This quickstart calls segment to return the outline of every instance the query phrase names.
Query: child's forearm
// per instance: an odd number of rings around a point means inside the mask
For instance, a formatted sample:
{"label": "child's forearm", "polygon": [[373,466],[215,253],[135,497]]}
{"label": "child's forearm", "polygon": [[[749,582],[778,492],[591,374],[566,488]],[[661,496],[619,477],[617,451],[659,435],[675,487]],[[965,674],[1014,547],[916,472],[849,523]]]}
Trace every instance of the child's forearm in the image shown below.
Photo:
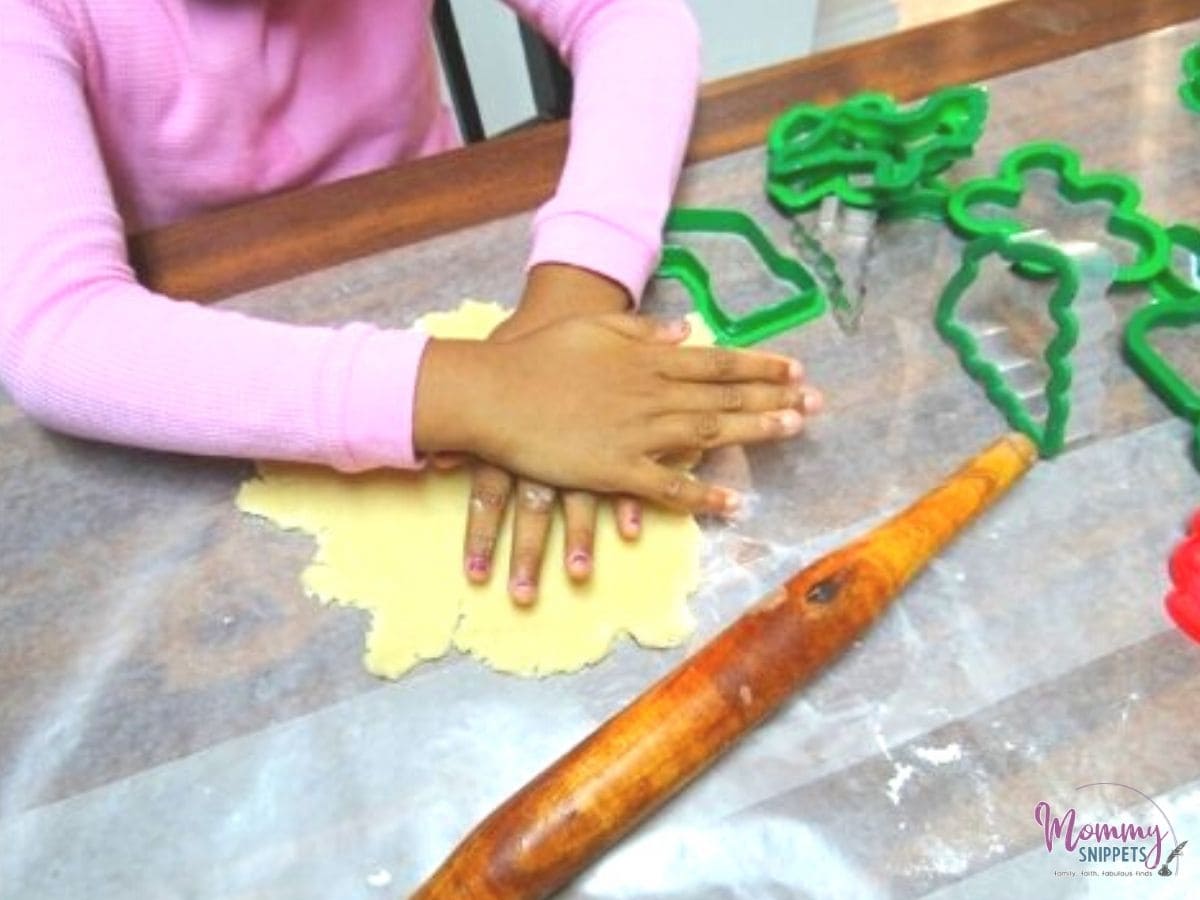
{"label": "child's forearm", "polygon": [[684,0],[505,0],[534,24],[555,46],[573,71],[574,89],[568,157],[555,197],[537,212],[530,265],[553,261],[567,263],[604,274],[624,286],[635,301],[640,297],[660,253],[662,224],[676,185],[692,121],[700,71],[698,30]]}
{"label": "child's forearm", "polygon": [[22,329],[6,329],[0,372],[9,394],[28,414],[49,428],[92,439],[184,453],[315,462],[346,470],[415,465],[411,433],[411,405],[425,336],[416,332],[382,330],[362,323],[339,328],[307,327],[261,320],[155,296],[136,284],[115,279],[105,286],[58,282],[59,299],[29,314]]}

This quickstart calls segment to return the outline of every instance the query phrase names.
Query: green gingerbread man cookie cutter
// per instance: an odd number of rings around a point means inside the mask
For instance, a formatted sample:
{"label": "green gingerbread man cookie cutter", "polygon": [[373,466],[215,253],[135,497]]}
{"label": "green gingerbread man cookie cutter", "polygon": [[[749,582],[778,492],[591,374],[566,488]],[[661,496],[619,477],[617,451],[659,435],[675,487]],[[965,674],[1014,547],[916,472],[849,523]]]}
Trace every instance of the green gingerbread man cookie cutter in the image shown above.
{"label": "green gingerbread man cookie cutter", "polygon": [[[720,345],[741,347],[755,344],[820,316],[827,309],[826,299],[811,272],[797,260],[781,253],[754,219],[738,210],[713,208],[675,208],[670,211],[665,226],[666,240],[656,277],[673,280],[681,284]],[[709,271],[692,249],[671,241],[671,236],[688,233],[731,236],[745,241],[772,275],[792,290],[784,299],[740,316],[735,315],[724,308],[714,292]]]}
{"label": "green gingerbread man cookie cutter", "polygon": [[[991,234],[976,239],[964,247],[961,266],[944,289],[936,308],[935,323],[938,333],[956,352],[961,365],[976,382],[982,385],[988,398],[1004,415],[1011,427],[1029,436],[1045,459],[1057,455],[1065,444],[1067,422],[1071,411],[1070,393],[1073,377],[1070,355],[1079,338],[1079,322],[1072,305],[1082,286],[1078,269],[1067,255],[1051,244],[1022,240],[1003,234]],[[1039,424],[995,363],[984,356],[976,336],[956,318],[959,304],[979,275],[983,260],[995,253],[1016,269],[1022,264],[1034,264],[1057,277],[1057,283],[1048,302],[1048,311],[1058,330],[1042,354],[1051,374],[1045,389],[1047,413],[1044,423]]]}
{"label": "green gingerbread man cookie cutter", "polygon": [[[846,205],[880,210],[923,187],[928,194],[928,182],[959,159],[970,155],[983,131],[989,105],[985,89],[967,85],[939,90],[915,107],[901,109],[888,94],[860,93],[831,108],[803,103],[787,111],[774,122],[768,134],[768,195],[790,214],[807,209],[828,196],[835,196]],[[928,202],[921,204],[923,215],[928,215]]]}
{"label": "green gingerbread man cookie cutter", "polygon": [[[1200,467],[1200,388],[1190,382],[1160,354],[1150,341],[1150,334],[1161,329],[1184,329],[1200,326],[1200,287],[1169,268],[1149,285],[1154,301],[1135,312],[1126,325],[1124,340],[1125,355],[1132,367],[1171,410],[1194,426],[1193,453],[1196,464]],[[1188,252],[1193,264],[1200,259],[1200,229],[1181,223],[1166,230],[1173,244]]]}
{"label": "green gingerbread man cookie cutter", "polygon": [[[961,184],[951,193],[947,205],[947,216],[953,227],[968,239],[989,235],[1013,235],[1030,229],[1032,225],[1008,217],[982,218],[971,210],[981,204],[994,204],[1012,209],[1018,207],[1024,188],[1025,175],[1034,170],[1049,171],[1058,177],[1058,195],[1072,203],[1103,201],[1113,207],[1105,227],[1110,235],[1133,244],[1137,250],[1136,260],[1118,268],[1114,282],[1124,285],[1140,284],[1158,276],[1169,263],[1170,247],[1165,230],[1154,220],[1140,211],[1141,191],[1133,181],[1123,175],[1112,173],[1083,173],[1078,155],[1073,149],[1056,142],[1042,141],[1020,145],[1005,156],[996,177],[973,179]],[[1048,270],[1032,261],[1017,266],[1023,275],[1045,275]]]}
{"label": "green gingerbread man cookie cutter", "polygon": [[1185,53],[1182,60],[1182,69],[1184,80],[1179,87],[1179,96],[1184,105],[1193,112],[1200,113],[1200,43],[1189,48]]}

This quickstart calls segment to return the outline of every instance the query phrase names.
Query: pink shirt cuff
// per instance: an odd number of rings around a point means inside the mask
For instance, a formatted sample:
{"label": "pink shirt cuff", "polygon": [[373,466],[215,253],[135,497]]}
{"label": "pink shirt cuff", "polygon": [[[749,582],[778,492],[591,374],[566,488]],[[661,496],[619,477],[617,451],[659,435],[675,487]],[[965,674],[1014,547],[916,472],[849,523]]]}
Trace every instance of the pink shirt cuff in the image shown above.
{"label": "pink shirt cuff", "polygon": [[334,464],[343,471],[359,471],[382,467],[418,468],[420,464],[414,445],[413,427],[418,374],[428,335],[415,330],[376,330],[372,328],[364,335],[345,376],[341,428],[344,451]]}
{"label": "pink shirt cuff", "polygon": [[533,242],[528,267],[547,262],[565,263],[593,271],[617,281],[628,290],[636,306],[657,263],[661,248],[601,218],[581,212],[563,212],[535,218]]}

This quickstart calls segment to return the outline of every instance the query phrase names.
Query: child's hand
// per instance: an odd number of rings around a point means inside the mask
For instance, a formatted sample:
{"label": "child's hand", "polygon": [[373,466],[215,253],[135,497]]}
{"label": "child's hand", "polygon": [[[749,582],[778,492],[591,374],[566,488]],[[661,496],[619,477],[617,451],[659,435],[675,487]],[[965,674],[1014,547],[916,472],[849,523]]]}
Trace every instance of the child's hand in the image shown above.
{"label": "child's hand", "polygon": [[738,498],[732,492],[694,480],[658,461],[662,456],[724,445],[776,440],[799,433],[807,398],[817,403],[817,393],[802,387],[799,363],[763,353],[673,346],[687,335],[686,325],[615,314],[567,319],[507,342],[431,341],[419,378],[415,427],[417,447],[423,452],[464,451],[541,482],[603,492],[635,494],[680,510],[727,515],[737,510]]}
{"label": "child's hand", "polygon": [[[491,576],[494,554],[511,497],[516,497],[509,565],[508,590],[515,603],[531,604],[536,598],[551,523],[558,510],[557,491],[526,478],[517,479],[504,469],[478,460],[472,466],[472,481],[464,540],[464,569],[470,581],[484,584]],[[587,314],[624,311],[630,307],[629,293],[620,284],[583,268],[547,262],[531,269],[519,306],[488,338],[497,341],[512,340],[560,320]],[[600,498],[588,491],[564,491],[561,500],[565,539],[561,559],[568,578],[580,582],[590,579],[593,570],[595,529]],[[618,494],[609,498],[620,535],[627,540],[637,540],[641,531],[641,502],[634,498]]]}

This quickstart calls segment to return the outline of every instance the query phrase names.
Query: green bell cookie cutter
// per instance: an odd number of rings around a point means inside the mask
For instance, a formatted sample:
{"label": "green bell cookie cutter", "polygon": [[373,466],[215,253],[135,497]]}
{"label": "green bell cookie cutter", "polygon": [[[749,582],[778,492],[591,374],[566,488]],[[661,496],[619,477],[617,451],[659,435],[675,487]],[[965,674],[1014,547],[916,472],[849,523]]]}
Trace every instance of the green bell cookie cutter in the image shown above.
{"label": "green bell cookie cutter", "polygon": [[1125,331],[1125,346],[1128,359],[1137,372],[1174,412],[1200,427],[1200,392],[1176,371],[1151,345],[1148,335],[1153,331],[1166,328],[1180,329],[1200,325],[1200,294],[1193,302],[1167,301],[1152,303],[1140,309],[1130,318]]}
{"label": "green bell cookie cutter", "polygon": [[1193,112],[1200,113],[1200,44],[1196,44],[1186,51],[1182,60],[1182,69],[1185,81],[1179,86],[1179,96],[1184,105]]}
{"label": "green bell cookie cutter", "polygon": [[[907,196],[962,157],[969,156],[982,132],[988,109],[987,93],[980,87],[952,87],[935,92],[919,106],[901,110],[887,94],[861,93],[832,108],[803,103],[780,116],[769,130],[767,193],[783,210],[793,213],[807,209],[831,194],[850,206],[881,210]],[[923,198],[921,215],[929,215],[929,198]]]}
{"label": "green bell cookie cutter", "polygon": [[[1109,234],[1135,245],[1138,252],[1134,263],[1118,267],[1114,282],[1127,285],[1145,282],[1159,275],[1169,262],[1170,250],[1168,238],[1162,226],[1139,211],[1142,192],[1132,180],[1115,173],[1083,173],[1078,155],[1073,149],[1055,142],[1043,141],[1020,145],[1005,156],[996,177],[973,179],[961,184],[952,192],[947,205],[947,216],[953,227],[969,239],[989,235],[1011,235],[1028,230],[1032,226],[1011,218],[981,218],[971,212],[972,207],[988,203],[1015,209],[1020,202],[1026,174],[1034,169],[1057,174],[1059,195],[1073,204],[1098,200],[1109,203],[1113,208],[1105,226]],[[1017,266],[1023,274],[1046,274],[1046,269],[1032,262]]]}
{"label": "green bell cookie cutter", "polygon": [[[974,380],[982,385],[990,402],[1002,412],[1011,426],[1025,434],[1037,445],[1041,456],[1048,458],[1055,456],[1063,447],[1070,410],[1070,394],[1073,372],[1069,357],[1079,338],[1079,323],[1072,306],[1082,284],[1077,268],[1068,256],[1052,245],[1016,240],[1004,234],[992,234],[975,239],[964,247],[961,266],[948,283],[939,300],[935,315],[935,325],[942,338],[956,351],[961,365]],[[1057,276],[1058,282],[1049,300],[1049,314],[1059,329],[1044,351],[1043,358],[1051,371],[1045,391],[1048,409],[1044,425],[1037,422],[995,364],[984,357],[975,336],[955,318],[958,305],[978,276],[983,258],[996,253],[1015,268],[1022,263],[1033,263],[1050,270]]]}
{"label": "green bell cookie cutter", "polygon": [[[1152,332],[1162,329],[1181,329],[1200,325],[1200,289],[1169,267],[1149,286],[1155,301],[1134,313],[1127,324],[1124,335],[1124,347],[1126,358],[1134,369],[1171,410],[1196,426],[1194,449],[1200,466],[1200,390],[1180,374],[1150,343],[1149,337]],[[1184,248],[1196,258],[1200,257],[1200,229],[1181,223],[1166,230],[1173,245]]]}
{"label": "green bell cookie cutter", "polygon": [[[753,218],[737,210],[709,208],[673,208],[669,214],[664,228],[667,239],[655,277],[677,281],[684,287],[702,317],[713,332],[719,345],[742,347],[757,343],[820,316],[826,310],[826,299],[813,276],[800,262],[779,252],[766,234]],[[685,233],[734,236],[747,242],[770,273],[793,288],[794,292],[784,299],[741,316],[735,316],[723,308],[713,290],[709,272],[693,250],[670,241],[670,235]]]}

